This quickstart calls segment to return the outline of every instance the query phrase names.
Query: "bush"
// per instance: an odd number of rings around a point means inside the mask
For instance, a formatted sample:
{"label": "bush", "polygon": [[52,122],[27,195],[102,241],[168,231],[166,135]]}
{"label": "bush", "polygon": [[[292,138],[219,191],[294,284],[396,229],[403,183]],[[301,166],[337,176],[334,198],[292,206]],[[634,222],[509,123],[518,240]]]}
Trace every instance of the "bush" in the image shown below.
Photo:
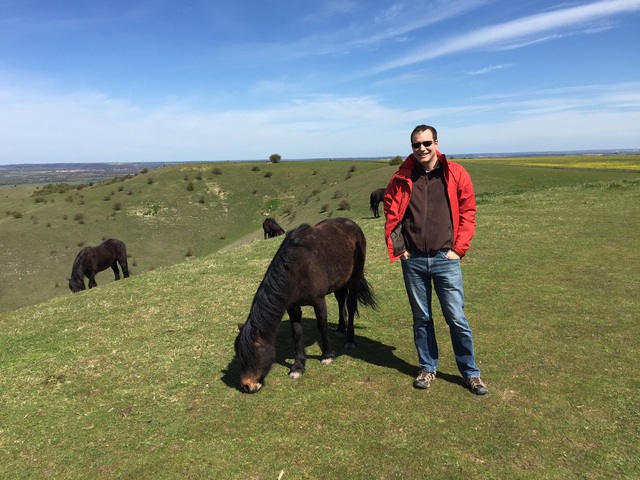
{"label": "bush", "polygon": [[350,210],[351,208],[351,204],[349,200],[347,199],[342,199],[339,204],[338,209],[341,210]]}
{"label": "bush", "polygon": [[269,161],[272,163],[279,163],[281,159],[281,157],[279,154],[275,153],[271,155],[270,154]]}
{"label": "bush", "polygon": [[405,160],[400,156],[396,156],[391,159],[390,158],[389,165],[391,166],[395,165],[399,165]]}

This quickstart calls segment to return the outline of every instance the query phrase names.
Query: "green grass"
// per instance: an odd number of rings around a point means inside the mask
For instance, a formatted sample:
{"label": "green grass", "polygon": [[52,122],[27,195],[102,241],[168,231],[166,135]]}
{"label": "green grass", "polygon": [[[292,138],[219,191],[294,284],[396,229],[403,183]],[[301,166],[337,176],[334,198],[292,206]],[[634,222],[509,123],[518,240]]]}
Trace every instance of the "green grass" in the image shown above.
{"label": "green grass", "polygon": [[[336,340],[337,359],[332,366],[321,366],[312,311],[304,309],[304,328],[308,354],[307,373],[295,382],[286,376],[293,351],[287,318],[278,332],[276,363],[259,394],[245,396],[238,391],[238,369],[232,352],[237,323],[245,320],[251,299],[282,237],[266,241],[250,238],[234,247],[114,282],[77,294],[60,295],[47,302],[0,314],[0,478],[215,478],[254,479],[282,479],[503,478],[637,478],[640,474],[639,378],[632,369],[639,355],[637,301],[640,240],[636,218],[640,184],[637,174],[597,169],[569,169],[550,169],[565,179],[555,180],[547,168],[533,167],[526,175],[545,174],[555,185],[516,189],[507,172],[522,170],[508,164],[467,164],[479,192],[478,231],[463,265],[468,314],[474,331],[478,361],[491,393],[476,398],[461,385],[442,316],[435,317],[442,355],[439,375],[428,392],[410,387],[416,371],[410,313],[398,264],[389,264],[383,243],[383,220],[374,218],[363,208],[343,213],[360,223],[368,239],[367,275],[379,298],[380,310],[362,309],[356,324],[357,350],[345,351]],[[385,167],[350,179],[350,193],[382,181],[377,172],[389,173]],[[492,167],[496,186],[502,178],[504,191],[488,186],[481,172]],[[329,298],[330,320],[335,327],[336,303]],[[334,185],[319,202],[331,201]],[[308,221],[300,205],[297,222]]]}
{"label": "green grass", "polygon": [[[203,257],[235,243],[262,237],[261,224],[267,215],[274,216],[286,229],[305,221],[311,222],[321,218],[319,205],[328,204],[331,212],[337,212],[342,197],[333,198],[337,190],[349,197],[355,214],[366,214],[368,207],[368,193],[349,188],[351,184],[369,187],[363,178],[390,167],[386,163],[375,161],[285,162],[273,165],[262,162],[199,164],[187,164],[153,170],[119,182],[105,182],[81,189],[41,196],[42,202],[31,196],[34,187],[0,188],[0,243],[5,253],[0,259],[0,311],[7,311],[70,293],[67,285],[74,259],[83,246],[96,245],[110,236],[126,242],[132,276],[184,261],[188,257]],[[98,286],[114,281],[110,270],[97,275]],[[14,218],[10,212],[21,212],[22,218]],[[268,178],[263,175],[268,171],[273,174]]]}

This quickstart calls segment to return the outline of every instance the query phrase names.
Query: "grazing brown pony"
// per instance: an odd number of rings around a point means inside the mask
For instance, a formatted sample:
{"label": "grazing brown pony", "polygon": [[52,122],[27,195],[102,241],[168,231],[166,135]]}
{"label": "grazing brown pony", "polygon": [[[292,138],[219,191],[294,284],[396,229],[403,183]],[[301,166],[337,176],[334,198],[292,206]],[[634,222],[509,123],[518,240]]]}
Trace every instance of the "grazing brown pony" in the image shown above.
{"label": "grazing brown pony", "polygon": [[374,219],[380,217],[379,210],[379,205],[383,200],[386,189],[384,188],[380,188],[371,192],[370,197],[370,208],[374,215]]}
{"label": "grazing brown pony", "polygon": [[295,348],[294,363],[288,376],[298,378],[304,373],[306,360],[301,320],[302,316],[301,306],[313,306],[321,336],[321,364],[331,364],[335,356],[328,334],[326,295],[333,293],[338,302],[339,310],[338,332],[346,333],[346,348],[355,348],[354,333],[354,317],[358,311],[358,303],[376,308],[376,299],[372,289],[364,277],[364,270],[366,251],[366,239],[359,225],[346,218],[331,218],[312,226],[304,224],[288,233],[274,256],[254,297],[247,320],[244,324],[239,324],[240,331],[235,339],[235,350],[239,360],[241,390],[247,394],[259,391],[275,359],[275,338],[278,327],[285,312],[289,315]]}
{"label": "grazing brown pony", "polygon": [[129,277],[126,249],[125,243],[119,240],[111,238],[99,245],[94,247],[89,246],[82,249],[75,258],[69,283],[70,290],[75,293],[85,289],[84,276],[88,277],[89,281],[89,289],[97,286],[95,279],[95,275],[99,272],[111,267],[115,276],[115,280],[119,280],[120,276],[117,263],[120,264],[124,278]]}
{"label": "grazing brown pony", "polygon": [[285,233],[284,229],[277,223],[275,219],[269,217],[264,220],[262,227],[264,232],[264,239],[276,237]]}

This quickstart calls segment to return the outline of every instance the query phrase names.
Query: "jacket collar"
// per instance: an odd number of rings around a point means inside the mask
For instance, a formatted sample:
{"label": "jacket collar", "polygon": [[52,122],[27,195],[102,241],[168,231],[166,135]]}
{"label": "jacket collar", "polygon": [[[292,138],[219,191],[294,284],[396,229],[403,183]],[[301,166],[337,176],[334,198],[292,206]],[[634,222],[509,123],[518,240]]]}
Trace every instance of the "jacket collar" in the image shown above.
{"label": "jacket collar", "polygon": [[[397,173],[401,176],[407,179],[411,177],[411,174],[417,162],[411,153],[400,166]],[[437,152],[438,162],[442,165],[445,175],[448,173],[449,167],[446,155],[438,151]]]}

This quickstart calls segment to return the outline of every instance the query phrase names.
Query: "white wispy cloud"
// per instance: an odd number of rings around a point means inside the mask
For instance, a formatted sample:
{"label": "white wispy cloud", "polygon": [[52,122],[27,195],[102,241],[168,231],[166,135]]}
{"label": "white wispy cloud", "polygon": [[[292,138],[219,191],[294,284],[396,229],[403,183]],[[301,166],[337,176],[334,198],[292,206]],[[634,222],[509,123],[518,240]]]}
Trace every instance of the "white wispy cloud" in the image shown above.
{"label": "white wispy cloud", "polygon": [[483,28],[461,35],[447,39],[439,40],[437,44],[422,46],[412,53],[396,60],[382,64],[373,69],[369,73],[378,73],[430,60],[454,53],[485,48],[507,48],[514,45],[524,45],[536,41],[536,37],[548,38],[556,32],[563,32],[568,28],[582,26],[594,21],[600,23],[607,17],[640,10],[640,0],[606,0],[589,4],[566,8],[530,16],[496,25]]}
{"label": "white wispy cloud", "polygon": [[471,76],[479,75],[483,75],[497,70],[501,70],[512,66],[512,64],[502,64],[500,65],[496,65],[485,67],[481,69],[470,71],[466,73],[469,75],[473,75]]}

